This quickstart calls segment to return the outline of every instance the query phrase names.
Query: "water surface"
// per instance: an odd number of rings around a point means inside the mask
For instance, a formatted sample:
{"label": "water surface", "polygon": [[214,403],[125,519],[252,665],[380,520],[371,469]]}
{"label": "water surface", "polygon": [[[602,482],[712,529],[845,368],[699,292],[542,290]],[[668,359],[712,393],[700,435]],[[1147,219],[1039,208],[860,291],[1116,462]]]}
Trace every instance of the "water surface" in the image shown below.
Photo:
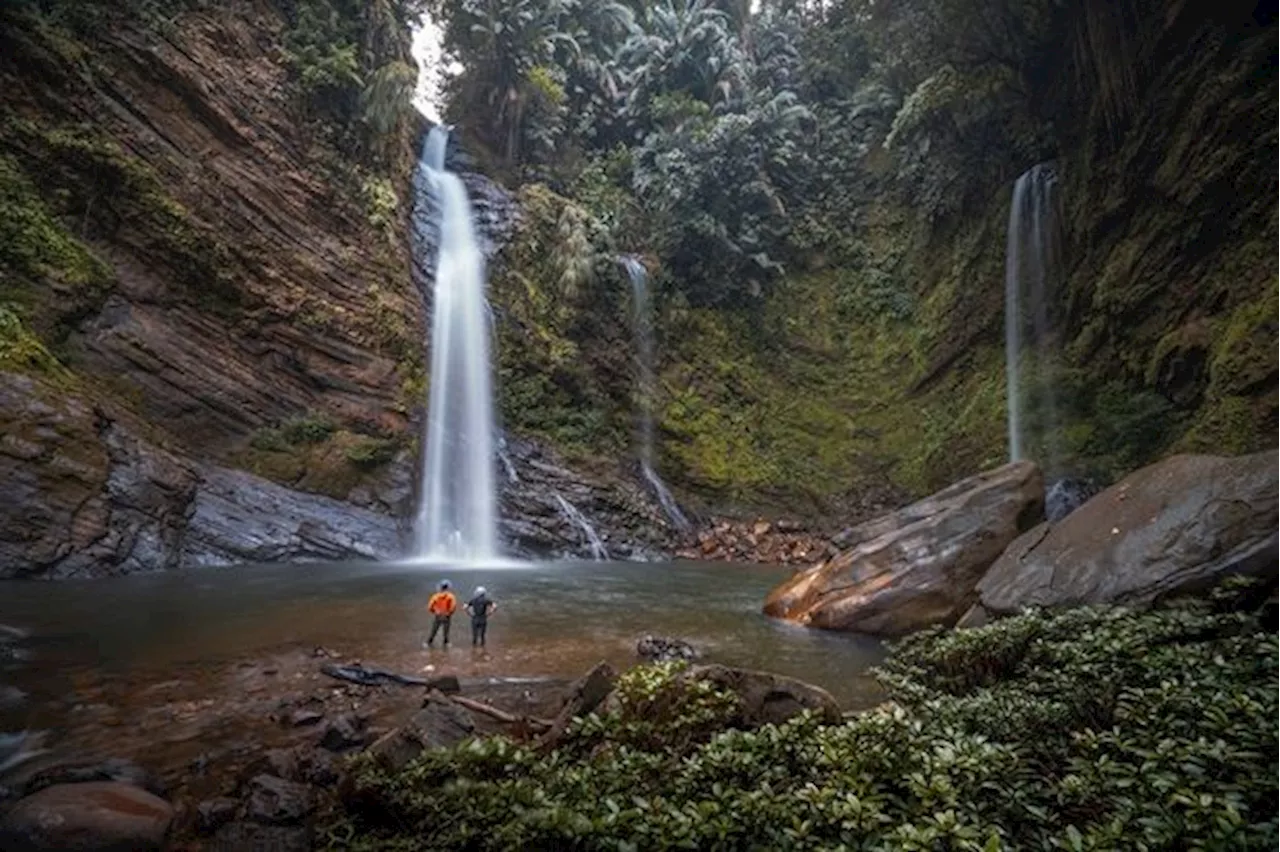
{"label": "water surface", "polygon": [[[158,681],[179,671],[259,657],[284,648],[322,647],[343,657],[408,673],[453,671],[463,677],[573,677],[603,659],[622,667],[635,663],[635,642],[646,633],[680,637],[694,644],[707,660],[792,675],[827,688],[847,707],[869,706],[880,696],[866,670],[882,658],[881,644],[871,639],[813,631],[764,617],[759,611],[766,592],[787,575],[785,568],[697,563],[644,564],[582,562],[487,570],[354,563],[254,566],[77,582],[4,584],[0,589],[0,623],[30,631],[23,645],[28,658],[10,666],[7,677],[39,700],[65,697],[84,676],[127,676],[130,682]],[[463,602],[481,584],[499,604],[490,621],[487,650],[472,649],[466,615],[454,617],[450,649],[422,647],[431,622],[424,605],[438,582],[447,577]]]}

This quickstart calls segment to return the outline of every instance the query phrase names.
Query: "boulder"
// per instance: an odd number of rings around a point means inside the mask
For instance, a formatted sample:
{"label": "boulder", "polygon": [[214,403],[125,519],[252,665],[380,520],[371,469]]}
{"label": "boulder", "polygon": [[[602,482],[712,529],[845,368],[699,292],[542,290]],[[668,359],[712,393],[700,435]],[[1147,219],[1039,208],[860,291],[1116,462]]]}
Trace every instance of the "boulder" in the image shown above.
{"label": "boulder", "polygon": [[173,808],[165,801],[138,787],[120,782],[96,781],[49,786],[18,801],[0,821],[0,849],[33,852],[52,850],[67,852],[145,852],[162,848],[174,816]]}
{"label": "boulder", "polygon": [[978,626],[992,616],[1015,613],[1029,607],[1054,607],[1101,603],[1147,606],[1169,595],[1206,588],[1228,573],[1275,574],[1277,562],[1277,451],[1234,458],[1180,454],[1139,470],[1099,494],[1057,524],[1043,524],[1021,536],[1001,556],[977,585],[978,602],[962,621],[960,626]]}
{"label": "boulder", "polygon": [[369,750],[381,766],[390,772],[397,772],[426,750],[452,746],[475,734],[475,724],[469,712],[439,692],[428,693],[421,709],[403,726],[386,734],[370,746]]}
{"label": "boulder", "polygon": [[347,750],[364,745],[370,739],[366,729],[366,720],[353,714],[342,714],[333,719],[325,729],[320,741],[321,747],[336,752]]}
{"label": "boulder", "polygon": [[212,799],[200,802],[196,809],[196,818],[197,828],[201,833],[209,834],[214,832],[234,819],[239,809],[239,803],[234,799],[222,797]]}
{"label": "boulder", "polygon": [[306,785],[269,775],[254,776],[248,784],[248,798],[245,811],[246,817],[252,821],[267,824],[287,825],[300,823],[314,808],[314,799],[311,788]]}
{"label": "boulder", "polygon": [[617,673],[610,664],[602,661],[571,685],[561,708],[548,731],[543,734],[539,741],[544,747],[550,747],[560,741],[569,725],[575,717],[583,716],[595,710],[612,692],[617,680]]}
{"label": "boulder", "polygon": [[770,593],[764,608],[766,614],[821,628],[896,637],[934,624],[953,625],[975,601],[975,586],[1003,550],[1021,533],[1043,518],[1044,485],[1040,470],[1031,462],[1016,462],[960,481],[930,497],[841,533],[833,541],[844,550],[828,560],[797,573]]}
{"label": "boulder", "polygon": [[841,710],[834,698],[825,690],[792,678],[765,672],[733,668],[720,665],[694,666],[679,675],[679,679],[692,682],[705,681],[736,694],[741,702],[739,716],[735,721],[736,726],[753,728],[768,724],[779,724],[805,711],[811,711],[826,723],[834,724],[841,721]]}

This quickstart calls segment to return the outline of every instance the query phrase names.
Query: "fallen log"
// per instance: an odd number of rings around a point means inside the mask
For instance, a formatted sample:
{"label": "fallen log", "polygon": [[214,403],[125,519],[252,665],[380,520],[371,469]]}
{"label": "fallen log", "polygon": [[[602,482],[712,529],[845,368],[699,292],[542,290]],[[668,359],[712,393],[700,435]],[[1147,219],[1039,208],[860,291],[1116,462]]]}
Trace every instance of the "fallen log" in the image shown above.
{"label": "fallen log", "polygon": [[552,727],[552,721],[530,717],[518,716],[479,701],[461,696],[455,695],[450,699],[458,705],[470,710],[487,716],[505,724],[527,725],[531,727],[547,730]]}

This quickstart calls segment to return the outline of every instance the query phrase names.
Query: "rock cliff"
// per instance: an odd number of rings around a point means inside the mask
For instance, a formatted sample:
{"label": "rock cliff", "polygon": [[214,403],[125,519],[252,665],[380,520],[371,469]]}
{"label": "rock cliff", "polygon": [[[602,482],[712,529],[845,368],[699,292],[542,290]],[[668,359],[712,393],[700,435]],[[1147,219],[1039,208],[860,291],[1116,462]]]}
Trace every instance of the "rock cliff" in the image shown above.
{"label": "rock cliff", "polygon": [[[306,74],[307,8],[318,5],[238,0],[224,4],[136,4],[14,3],[0,9],[0,429],[0,576],[75,576],[261,560],[387,556],[400,552],[403,521],[413,500],[414,438],[423,395],[423,301],[411,274],[408,226],[417,121],[405,117],[374,143],[363,133],[369,117],[339,119],[319,108]],[[350,31],[363,34],[359,55],[367,73],[407,61],[407,24],[377,36],[373,12],[359,6]],[[520,552],[579,552],[574,529],[536,520],[514,520]],[[615,496],[617,477],[579,479],[565,469],[561,486]]]}

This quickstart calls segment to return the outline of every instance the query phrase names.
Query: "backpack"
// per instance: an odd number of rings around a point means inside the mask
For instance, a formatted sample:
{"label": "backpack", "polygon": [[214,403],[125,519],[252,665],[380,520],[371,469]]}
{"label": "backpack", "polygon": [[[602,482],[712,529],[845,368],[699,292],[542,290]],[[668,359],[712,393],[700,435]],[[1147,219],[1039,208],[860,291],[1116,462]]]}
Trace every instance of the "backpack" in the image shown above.
{"label": "backpack", "polygon": [[483,619],[487,617],[489,611],[492,607],[493,603],[486,595],[475,596],[468,604],[473,617],[479,619]]}

